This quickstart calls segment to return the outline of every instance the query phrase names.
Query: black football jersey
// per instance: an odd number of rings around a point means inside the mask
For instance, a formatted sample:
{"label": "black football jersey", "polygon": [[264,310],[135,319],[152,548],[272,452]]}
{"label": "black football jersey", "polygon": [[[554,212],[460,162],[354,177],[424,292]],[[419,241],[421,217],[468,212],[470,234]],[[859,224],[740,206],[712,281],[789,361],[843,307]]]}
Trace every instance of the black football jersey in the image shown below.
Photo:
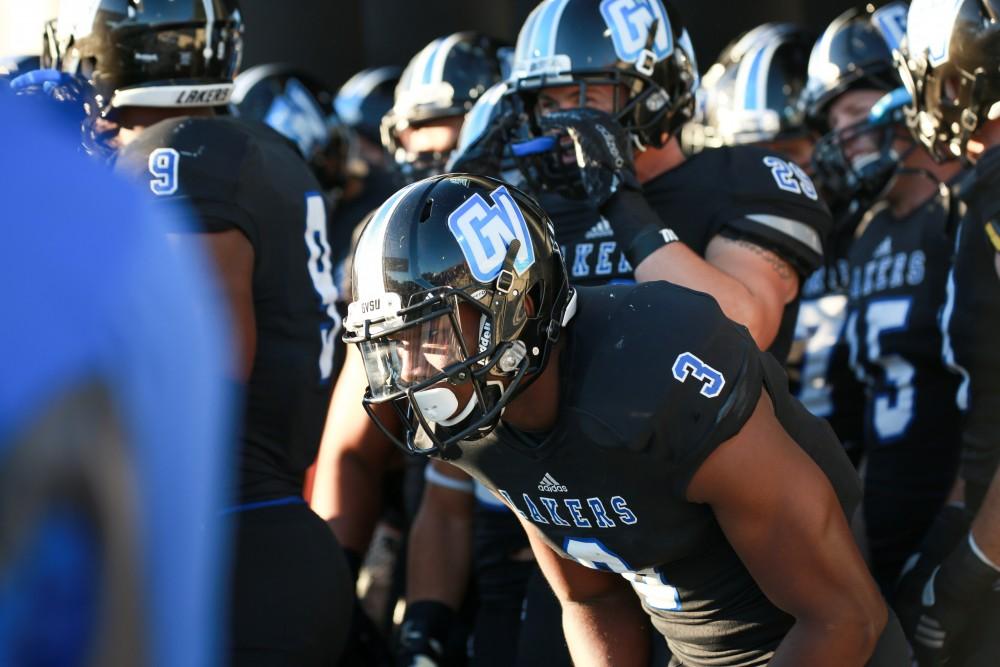
{"label": "black football jersey", "polygon": [[[336,275],[336,281],[343,300],[350,301],[351,296],[348,282],[350,277],[349,258],[353,250],[352,240],[359,225],[376,209],[398,189],[395,179],[392,174],[378,167],[372,167],[363,182],[363,188],[359,195],[349,200],[338,198],[331,215],[330,230],[330,239]],[[349,289],[342,289],[345,284]]]}
{"label": "black football jersey", "polygon": [[569,279],[572,284],[595,286],[609,284],[628,284],[634,282],[633,268],[626,259],[615,232],[614,225],[594,208],[583,202],[574,201],[555,194],[543,193],[539,202],[552,221],[566,265]]}
{"label": "black football jersey", "polygon": [[304,474],[317,452],[329,400],[334,348],[340,325],[327,232],[326,203],[315,178],[293,147],[280,135],[264,125],[248,124],[229,117],[168,119],[149,128],[123,150],[117,161],[118,168],[144,178],[154,195],[179,202],[193,212],[202,231],[210,233],[236,229],[245,235],[254,248],[253,298],[257,340],[253,368],[246,387],[240,473],[240,498],[244,502],[301,494]]}
{"label": "black football jersey", "polygon": [[964,185],[961,197],[967,208],[957,235],[953,268],[947,287],[947,299],[942,314],[945,361],[962,374],[962,380],[957,393],[958,405],[965,413],[962,441],[962,477],[966,479],[967,505],[977,509],[1000,460],[1000,328],[1000,283],[994,267],[994,252],[984,232],[985,223],[1000,216],[1000,149],[992,149],[984,154]]}
{"label": "black football jersey", "polygon": [[941,362],[941,335],[937,317],[945,298],[945,286],[951,258],[948,198],[937,195],[902,220],[895,219],[887,207],[874,212],[847,254],[850,267],[849,312],[846,335],[850,346],[851,364],[866,390],[865,441],[867,448],[891,445],[937,450],[936,461],[950,460],[943,450],[953,452],[957,464],[958,413],[953,401],[959,378]]}
{"label": "black football jersey", "polygon": [[812,414],[827,419],[843,443],[853,445],[861,442],[864,404],[863,387],[849,368],[849,349],[845,335],[848,312],[848,288],[850,271],[847,260],[842,258],[825,265],[816,271],[804,282],[800,291],[800,304],[792,347],[785,365],[791,392]]}
{"label": "black football jersey", "polygon": [[[485,439],[462,444],[457,464],[539,529],[554,551],[589,567],[617,572],[631,582],[644,606],[678,658],[688,666],[766,664],[794,620],[768,601],[727,541],[709,506],[685,500],[691,476],[718,445],[738,432],[754,410],[763,388],[770,392],[780,423],[828,475],[846,512],[852,512],[861,494],[857,477],[827,423],[811,415],[789,396],[784,372],[771,355],[759,351],[746,329],[727,320],[711,297],[661,281],[635,285],[579,289],[578,310],[568,330],[560,362],[560,415],[555,427],[541,443],[502,424]],[[664,326],[664,313],[684,314]]]}
{"label": "black football jersey", "polygon": [[[706,150],[691,156],[678,166],[644,184],[643,189],[648,201],[664,222],[696,253],[703,256],[710,241],[717,235],[745,239],[772,251],[790,264],[804,281],[821,264],[825,241],[832,225],[830,214],[810,179],[798,166],[781,156],[757,147],[738,146]],[[786,307],[779,334],[769,350],[782,362],[786,359],[794,330],[798,302],[794,301]]]}

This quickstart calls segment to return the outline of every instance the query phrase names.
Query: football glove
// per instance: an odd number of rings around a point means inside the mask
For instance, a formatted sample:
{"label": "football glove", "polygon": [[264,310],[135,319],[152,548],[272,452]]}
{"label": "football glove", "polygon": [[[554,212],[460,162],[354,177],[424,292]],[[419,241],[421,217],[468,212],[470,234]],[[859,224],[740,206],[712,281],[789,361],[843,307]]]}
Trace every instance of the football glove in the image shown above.
{"label": "football glove", "polygon": [[451,609],[441,602],[429,600],[424,600],[408,604],[400,631],[397,658],[397,667],[439,667],[444,664],[444,653],[446,643],[455,614]]}
{"label": "football glove", "polygon": [[570,171],[572,185],[563,194],[588,200],[594,207],[601,207],[615,192],[624,187],[637,191],[641,190],[635,171],[631,135],[607,113],[589,108],[575,108],[552,112],[538,118],[538,124],[543,136],[555,137],[554,156],[554,169],[561,167]]}
{"label": "football glove", "polygon": [[[948,507],[941,513],[925,539],[926,548],[911,568],[905,570],[898,587],[896,608],[912,646],[916,663],[921,667],[941,667],[947,664],[950,656],[963,632],[976,615],[976,611],[999,578],[1000,574],[974,552],[967,528],[969,520],[962,508]],[[941,554],[948,544],[955,546],[941,561]]]}

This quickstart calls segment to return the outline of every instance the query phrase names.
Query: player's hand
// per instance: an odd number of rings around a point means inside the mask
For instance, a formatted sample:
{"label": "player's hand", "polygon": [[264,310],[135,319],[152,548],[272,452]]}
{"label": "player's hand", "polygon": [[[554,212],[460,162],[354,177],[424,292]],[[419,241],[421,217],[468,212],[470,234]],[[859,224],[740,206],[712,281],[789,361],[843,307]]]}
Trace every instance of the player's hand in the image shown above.
{"label": "player's hand", "polygon": [[73,75],[54,69],[38,69],[29,71],[16,77],[10,81],[10,89],[18,94],[43,94],[59,101],[80,99],[83,89],[87,84]]}
{"label": "player's hand", "polygon": [[600,207],[615,193],[623,188],[637,191],[641,190],[635,171],[631,136],[611,115],[595,109],[585,108],[575,108],[551,112],[539,118],[538,123],[543,135],[556,137],[558,157],[565,166],[575,167],[583,195],[594,207]]}
{"label": "player's hand", "polygon": [[444,664],[444,654],[446,641],[454,618],[454,612],[444,604],[436,601],[418,601],[407,605],[406,613],[399,633],[399,648],[397,654],[397,667],[439,667]]}
{"label": "player's hand", "polygon": [[51,107],[69,123],[79,124],[81,132],[81,149],[85,154],[103,159],[109,157],[115,150],[108,144],[117,133],[119,127],[101,117],[96,89],[87,81],[77,76],[53,69],[38,69],[29,71],[16,77],[10,81],[9,88],[15,95],[23,97],[35,97],[51,103]]}
{"label": "player's hand", "polygon": [[[975,617],[977,610],[998,579],[998,573],[980,559],[972,550],[965,527],[968,521],[957,508],[946,508],[924,540],[928,548],[920,557],[912,568],[903,572],[897,594],[896,610],[911,642],[917,664],[921,667],[941,667],[947,664],[954,648],[968,625]],[[936,564],[943,546],[957,542],[940,564]],[[960,530],[959,537],[955,540],[955,532]]]}

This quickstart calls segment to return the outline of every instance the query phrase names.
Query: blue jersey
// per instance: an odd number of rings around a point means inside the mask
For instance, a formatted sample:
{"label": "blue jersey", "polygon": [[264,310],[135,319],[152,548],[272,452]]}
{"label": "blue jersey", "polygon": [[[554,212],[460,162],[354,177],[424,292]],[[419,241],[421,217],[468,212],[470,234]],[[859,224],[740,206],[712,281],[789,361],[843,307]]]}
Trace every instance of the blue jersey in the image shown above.
{"label": "blue jersey", "polygon": [[[226,471],[232,470],[230,404],[223,377],[223,327],[201,258],[184,254],[169,244],[165,232],[169,222],[143,204],[139,195],[75,152],[76,135],[63,137],[34,109],[0,94],[0,200],[6,208],[0,230],[0,283],[3,287],[6,324],[0,328],[0,469],[5,465],[5,449],[54,399],[82,383],[98,381],[108,392],[123,429],[135,486],[134,503],[147,646],[145,664],[161,666],[219,665],[220,589],[225,542],[214,521],[228,486]],[[42,629],[57,613],[49,591],[33,600],[34,618],[13,618],[2,613],[13,604],[0,584],[0,664],[30,664],[46,646],[30,644],[31,625]],[[55,627],[42,636],[46,644],[62,641],[65,628]]]}

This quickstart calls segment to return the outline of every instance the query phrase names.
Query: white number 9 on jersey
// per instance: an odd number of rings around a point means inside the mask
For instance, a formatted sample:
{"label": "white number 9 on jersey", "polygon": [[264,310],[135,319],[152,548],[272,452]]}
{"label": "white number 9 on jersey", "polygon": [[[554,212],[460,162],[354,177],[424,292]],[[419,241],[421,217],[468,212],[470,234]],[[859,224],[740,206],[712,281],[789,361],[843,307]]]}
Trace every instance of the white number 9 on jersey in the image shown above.
{"label": "white number 9 on jersey", "polygon": [[157,196],[167,196],[175,194],[178,188],[178,171],[180,156],[177,150],[170,148],[158,148],[150,153],[148,160],[148,170],[152,177],[149,184],[151,191]]}
{"label": "white number 9 on jersey", "polygon": [[323,382],[329,379],[332,373],[336,338],[340,331],[341,321],[335,305],[339,295],[334,282],[330,247],[327,238],[326,206],[322,195],[314,192],[306,195],[306,227],[304,236],[309,255],[307,263],[308,269],[313,285],[321,300],[329,321],[324,323],[320,329],[322,347],[319,362],[320,377]]}

